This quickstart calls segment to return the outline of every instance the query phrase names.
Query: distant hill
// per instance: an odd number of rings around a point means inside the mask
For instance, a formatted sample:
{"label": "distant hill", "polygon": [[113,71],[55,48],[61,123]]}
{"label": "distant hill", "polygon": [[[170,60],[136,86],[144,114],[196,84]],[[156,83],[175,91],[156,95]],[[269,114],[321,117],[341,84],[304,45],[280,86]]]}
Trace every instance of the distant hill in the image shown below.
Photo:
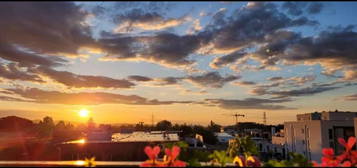
{"label": "distant hill", "polygon": [[13,131],[20,132],[30,129],[28,128],[33,128],[34,125],[33,121],[23,118],[22,118],[15,116],[6,116],[8,117],[0,118],[0,131]]}

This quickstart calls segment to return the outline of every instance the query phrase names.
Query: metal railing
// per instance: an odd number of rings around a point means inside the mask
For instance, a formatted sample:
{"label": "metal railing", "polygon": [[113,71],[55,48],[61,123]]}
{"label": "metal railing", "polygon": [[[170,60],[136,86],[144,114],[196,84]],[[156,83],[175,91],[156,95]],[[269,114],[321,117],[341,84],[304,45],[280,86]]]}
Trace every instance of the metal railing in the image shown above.
{"label": "metal railing", "polygon": [[[81,167],[88,166],[84,160],[77,160],[73,161],[0,161],[0,167]],[[143,162],[141,161],[95,161],[95,167],[139,167],[139,165]],[[211,166],[211,162],[200,162],[201,166]],[[228,162],[227,166],[233,166],[233,164],[229,163]]]}

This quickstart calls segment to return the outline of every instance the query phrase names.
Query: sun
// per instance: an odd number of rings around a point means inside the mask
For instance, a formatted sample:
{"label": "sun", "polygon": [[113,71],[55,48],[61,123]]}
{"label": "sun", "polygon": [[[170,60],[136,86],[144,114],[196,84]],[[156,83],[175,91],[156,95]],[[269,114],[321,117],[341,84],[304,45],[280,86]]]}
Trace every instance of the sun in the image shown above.
{"label": "sun", "polygon": [[89,110],[85,109],[81,109],[78,114],[79,114],[80,117],[84,118],[88,118],[89,116],[89,112],[90,114]]}

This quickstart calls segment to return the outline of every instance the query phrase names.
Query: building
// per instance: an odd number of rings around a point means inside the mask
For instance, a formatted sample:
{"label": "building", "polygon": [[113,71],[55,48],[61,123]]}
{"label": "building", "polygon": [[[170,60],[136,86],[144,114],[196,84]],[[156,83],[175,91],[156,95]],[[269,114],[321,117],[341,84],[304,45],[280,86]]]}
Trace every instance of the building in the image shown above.
{"label": "building", "polygon": [[217,138],[218,142],[218,143],[223,144],[228,144],[229,140],[233,139],[235,137],[225,132],[216,132],[218,133],[214,133]]}
{"label": "building", "polygon": [[[310,160],[320,161],[322,156],[321,152],[323,148],[332,148],[338,153],[342,151],[343,147],[338,144],[338,138],[343,138],[347,140],[349,136],[355,136],[355,132],[354,123],[357,123],[357,121],[353,119],[357,116],[357,112],[341,112],[336,110],[332,112],[331,111],[327,112],[317,112],[305,114],[301,114],[297,115],[297,121],[289,122],[284,122],[284,133],[285,147],[287,151],[286,153],[290,152],[294,152],[302,154]],[[274,137],[274,142],[281,141],[281,138]]]}
{"label": "building", "polygon": [[179,141],[179,135],[175,132],[158,131],[146,132],[120,133],[113,133],[110,140],[106,138],[100,139],[99,135],[107,136],[105,133],[96,131],[92,137],[92,139],[84,139],[66,142],[57,145],[59,152],[60,160],[79,160],[95,156],[96,160],[103,161],[142,161],[148,159],[144,151],[145,146],[150,145],[161,145],[164,143],[168,143],[175,142]]}

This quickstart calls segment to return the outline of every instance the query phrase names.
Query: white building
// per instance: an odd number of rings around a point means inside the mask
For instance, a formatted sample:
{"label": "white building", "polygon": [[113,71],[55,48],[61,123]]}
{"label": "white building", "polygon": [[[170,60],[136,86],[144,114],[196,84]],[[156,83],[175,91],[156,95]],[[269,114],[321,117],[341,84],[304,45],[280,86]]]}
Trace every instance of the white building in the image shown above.
{"label": "white building", "polygon": [[[357,115],[357,112],[341,112],[337,111],[331,112],[323,112],[319,113],[317,112],[297,115],[297,121],[284,123],[284,133],[286,153],[290,152],[294,152],[302,154],[310,160],[321,161],[322,156],[321,152],[323,148],[334,148],[337,153],[343,149],[338,143],[337,139],[342,138],[346,139],[351,136],[355,136],[354,123],[354,119]],[[274,140],[277,141],[278,139]]]}
{"label": "white building", "polygon": [[225,132],[217,132],[219,133],[215,133],[215,137],[216,136],[219,143],[224,144],[228,144],[229,140],[234,138],[235,137]]}

